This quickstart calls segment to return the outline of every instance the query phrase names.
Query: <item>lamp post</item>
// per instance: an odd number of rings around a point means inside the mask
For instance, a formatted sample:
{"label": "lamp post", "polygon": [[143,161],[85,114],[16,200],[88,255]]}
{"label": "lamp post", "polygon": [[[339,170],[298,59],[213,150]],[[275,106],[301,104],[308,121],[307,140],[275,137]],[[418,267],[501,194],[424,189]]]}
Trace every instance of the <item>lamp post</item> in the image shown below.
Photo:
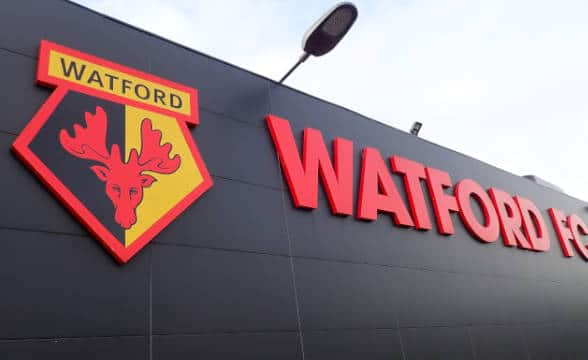
{"label": "lamp post", "polygon": [[358,15],[358,11],[354,4],[348,2],[344,2],[338,4],[326,13],[309,28],[304,37],[302,45],[303,53],[295,64],[282,78],[278,83],[283,83],[286,79],[297,67],[308,59],[310,55],[317,56],[321,56],[331,51],[340,41],[344,37],[356,20]]}

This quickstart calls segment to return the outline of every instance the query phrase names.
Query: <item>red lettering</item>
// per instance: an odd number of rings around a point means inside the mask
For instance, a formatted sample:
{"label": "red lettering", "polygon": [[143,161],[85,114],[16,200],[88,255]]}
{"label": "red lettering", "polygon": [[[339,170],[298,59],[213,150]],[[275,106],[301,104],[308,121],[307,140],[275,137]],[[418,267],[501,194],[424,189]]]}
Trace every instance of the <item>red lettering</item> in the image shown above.
{"label": "red lettering", "polygon": [[527,199],[517,196],[513,197],[519,208],[522,216],[523,229],[525,234],[531,245],[533,250],[538,251],[548,251],[550,247],[550,241],[545,222],[540,212],[533,202]]}
{"label": "red lettering", "polygon": [[427,209],[421,185],[421,179],[426,179],[425,167],[421,164],[398,156],[392,156],[390,159],[392,170],[397,173],[402,174],[408,200],[413,218],[417,229],[422,230],[430,230],[432,226]]}
{"label": "red lettering", "polygon": [[351,141],[341,138],[336,138],[333,142],[334,161],[332,162],[320,131],[308,128],[304,130],[303,139],[303,161],[301,161],[298,149],[294,139],[290,125],[287,120],[269,114],[266,119],[274,144],[278,152],[280,163],[285,175],[293,201],[296,207],[311,208],[318,208],[318,177],[319,173],[330,204],[331,210],[334,214],[348,215],[352,214],[353,202],[353,145]]}
{"label": "red lettering", "polygon": [[571,216],[566,219],[565,215],[561,210],[554,208],[549,208],[548,211],[550,217],[560,244],[564,257],[572,257],[574,254],[570,246],[570,242],[573,244],[579,254],[586,260],[588,260],[588,250],[584,244],[579,240],[579,236],[574,236],[570,226],[583,227],[585,233],[585,226],[577,216]]}
{"label": "red lettering", "polygon": [[389,170],[377,149],[367,147],[363,150],[362,159],[362,166],[359,192],[357,218],[368,220],[376,220],[378,211],[387,212],[393,214],[393,218],[396,225],[409,226],[415,226],[406,207],[391,177]]}
{"label": "red lettering", "polygon": [[444,189],[452,186],[451,179],[447,173],[437,169],[428,167],[425,169],[427,176],[427,185],[432,199],[433,207],[437,223],[438,231],[440,234],[447,235],[454,234],[454,229],[450,215],[450,211],[457,212],[458,208],[457,202],[454,196],[445,193]]}
{"label": "red lettering", "polygon": [[[466,227],[473,235],[484,242],[489,243],[496,241],[499,234],[500,228],[498,216],[490,198],[483,188],[477,183],[470,179],[463,179],[455,186],[455,194],[460,211],[460,216]],[[471,208],[470,197],[474,198],[482,209],[484,217],[484,224],[479,223]]]}
{"label": "red lettering", "polygon": [[588,250],[584,244],[580,241],[580,235],[588,235],[588,229],[582,220],[577,215],[573,214],[567,217],[567,227],[569,228],[572,235],[574,245],[578,251],[584,259],[588,260]]}
{"label": "red lettering", "polygon": [[531,250],[533,248],[521,230],[522,222],[521,214],[518,206],[509,194],[501,190],[494,188],[490,188],[488,192],[493,202],[499,218],[500,223],[500,227],[504,245],[509,247],[518,246],[519,248]]}
{"label": "red lettering", "polygon": [[[391,156],[389,160],[393,172],[402,176],[405,191],[410,209],[409,211],[399,191],[388,166],[377,149],[368,147],[363,150],[357,204],[357,219],[376,220],[379,212],[388,213],[397,226],[415,227],[420,230],[431,230],[432,224],[421,181],[426,181],[439,234],[450,235],[455,233],[451,213],[457,212],[468,231],[479,240],[486,243],[495,242],[500,233],[506,246],[538,251],[548,251],[550,247],[549,234],[542,214],[533,202],[520,196],[512,197],[502,190],[491,188],[486,192],[479,184],[470,179],[463,179],[455,187],[453,194],[446,191],[453,186],[448,173],[399,156]],[[351,215],[353,211],[353,144],[349,139],[337,138],[332,141],[332,157],[319,130],[308,128],[303,131],[301,152],[298,147],[288,120],[269,114],[266,121],[295,206],[313,209],[318,206],[319,176],[333,214]],[[576,214],[566,217],[560,210],[552,208],[549,212],[565,257],[573,256],[570,241],[584,259],[588,260],[588,248],[580,241],[580,237],[588,235],[588,228]],[[474,202],[479,205],[483,220],[473,206]]]}

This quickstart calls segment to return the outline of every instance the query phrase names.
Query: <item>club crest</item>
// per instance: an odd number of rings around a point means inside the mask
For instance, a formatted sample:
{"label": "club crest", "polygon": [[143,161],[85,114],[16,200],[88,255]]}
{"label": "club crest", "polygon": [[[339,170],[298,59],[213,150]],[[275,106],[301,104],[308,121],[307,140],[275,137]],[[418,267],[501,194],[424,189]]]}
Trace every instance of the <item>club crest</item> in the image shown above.
{"label": "club crest", "polygon": [[13,149],[18,156],[107,249],[120,262],[125,263],[213,185],[212,181],[187,125],[195,125],[199,123],[197,90],[46,41],[41,41],[37,80],[40,84],[56,88],[52,94],[14,142]]}

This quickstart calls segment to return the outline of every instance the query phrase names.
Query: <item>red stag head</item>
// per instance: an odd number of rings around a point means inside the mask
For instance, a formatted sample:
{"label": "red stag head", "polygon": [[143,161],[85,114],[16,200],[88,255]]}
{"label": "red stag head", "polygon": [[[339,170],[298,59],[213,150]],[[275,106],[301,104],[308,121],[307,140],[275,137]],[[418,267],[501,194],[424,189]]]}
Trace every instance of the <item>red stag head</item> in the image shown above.
{"label": "red stag head", "polygon": [[143,189],[152,185],[157,180],[151,175],[143,173],[146,171],[161,174],[172,174],[179,168],[181,160],[179,155],[169,158],[172,145],[168,143],[161,145],[161,131],[152,129],[151,119],[145,118],[141,124],[141,148],[140,153],[135,149],[131,149],[128,161],[124,162],[121,156],[119,145],[114,144],[109,152],[106,143],[106,137],[108,121],[106,114],[102,108],[97,106],[95,115],[85,111],[86,128],[74,123],[74,134],[72,138],[64,128],[60,132],[60,142],[63,148],[72,155],[78,158],[90,160],[102,164],[90,166],[90,168],[100,180],[105,182],[106,193],[114,205],[115,211],[115,220],[123,229],[128,229],[136,223],[136,209],[143,199]]}

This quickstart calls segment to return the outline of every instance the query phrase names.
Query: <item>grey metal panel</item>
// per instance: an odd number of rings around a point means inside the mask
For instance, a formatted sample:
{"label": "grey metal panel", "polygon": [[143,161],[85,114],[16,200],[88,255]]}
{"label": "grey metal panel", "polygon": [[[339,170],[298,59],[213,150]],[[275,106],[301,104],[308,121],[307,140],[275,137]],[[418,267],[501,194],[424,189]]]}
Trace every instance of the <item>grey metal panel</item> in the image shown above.
{"label": "grey metal panel", "polygon": [[305,355],[305,359],[314,360],[326,360],[330,359],[347,360],[363,359],[386,360],[396,360],[403,359],[402,348],[400,342],[400,338],[397,330],[339,330],[337,331],[313,331],[304,333]]}
{"label": "grey metal panel", "polygon": [[294,332],[278,332],[276,333],[232,333],[189,335],[155,335],[153,341],[153,360],[160,360],[176,359],[181,360],[206,359],[239,360],[272,360],[276,359],[293,360],[302,359],[298,334]]}
{"label": "grey metal panel", "polygon": [[476,360],[489,360],[498,359],[509,360],[509,359],[516,360],[528,358],[525,342],[521,331],[518,326],[485,326],[469,328]]}
{"label": "grey metal panel", "polygon": [[150,71],[155,75],[174,81],[196,87],[199,91],[199,106],[203,109],[260,127],[262,127],[265,115],[269,112],[268,81],[256,75],[238,69],[205,56],[165,42],[152,37],[144,51],[150,62]]}
{"label": "grey metal panel", "polygon": [[397,328],[397,317],[399,290],[397,279],[397,269],[339,262],[332,262],[310,259],[296,259],[294,268],[300,304],[300,312],[303,330],[308,330]]}
{"label": "grey metal panel", "polygon": [[428,327],[424,328],[412,328],[402,329],[401,333],[405,359],[433,360],[442,359],[452,359],[459,360],[474,359],[473,348],[468,333],[468,329],[464,327]]}
{"label": "grey metal panel", "polygon": [[36,70],[37,60],[32,58],[0,49],[0,69],[2,69],[2,85],[0,88],[0,99],[3,99],[0,109],[0,131],[7,132],[13,134],[19,133],[42,105],[50,93],[50,89],[35,86]]}
{"label": "grey metal panel", "polygon": [[[282,192],[268,187],[256,185],[214,177],[214,186],[157,237],[154,241],[159,243],[250,251],[284,255],[288,255],[289,251],[288,240],[286,234],[286,225],[283,219],[278,216],[275,221],[268,222],[267,219],[275,217],[283,212],[282,205]],[[253,206],[256,211],[249,211]]]}
{"label": "grey metal panel", "polygon": [[4,359],[19,360],[50,359],[80,359],[95,360],[110,359],[108,360],[148,359],[147,342],[145,338],[141,336],[129,336],[119,337],[85,338],[36,339],[9,341],[0,341],[0,353]]}
{"label": "grey metal panel", "polygon": [[201,125],[192,131],[193,135],[210,172],[214,175],[234,180],[277,188],[281,186],[280,174],[273,145],[265,129],[257,127],[206,111],[201,111]]}
{"label": "grey metal panel", "polygon": [[37,232],[10,230],[0,230],[0,263],[3,269],[0,273],[0,282],[3,288],[0,304],[1,323],[0,339],[14,339],[33,338],[143,335],[146,328],[147,314],[148,266],[146,254],[140,254],[122,268],[110,259],[93,238]]}
{"label": "grey metal panel", "polygon": [[297,329],[296,310],[289,260],[285,257],[238,252],[203,249],[179,246],[163,246],[158,244],[152,246],[152,308],[153,328],[154,334],[185,334],[227,332],[292,331]]}
{"label": "grey metal panel", "polygon": [[79,225],[73,217],[16,158],[9,149],[16,136],[0,133],[0,145],[3,151],[0,157],[0,166],[3,174],[0,178],[0,197],[2,201],[1,206],[0,227],[37,230],[85,235],[86,231]]}

